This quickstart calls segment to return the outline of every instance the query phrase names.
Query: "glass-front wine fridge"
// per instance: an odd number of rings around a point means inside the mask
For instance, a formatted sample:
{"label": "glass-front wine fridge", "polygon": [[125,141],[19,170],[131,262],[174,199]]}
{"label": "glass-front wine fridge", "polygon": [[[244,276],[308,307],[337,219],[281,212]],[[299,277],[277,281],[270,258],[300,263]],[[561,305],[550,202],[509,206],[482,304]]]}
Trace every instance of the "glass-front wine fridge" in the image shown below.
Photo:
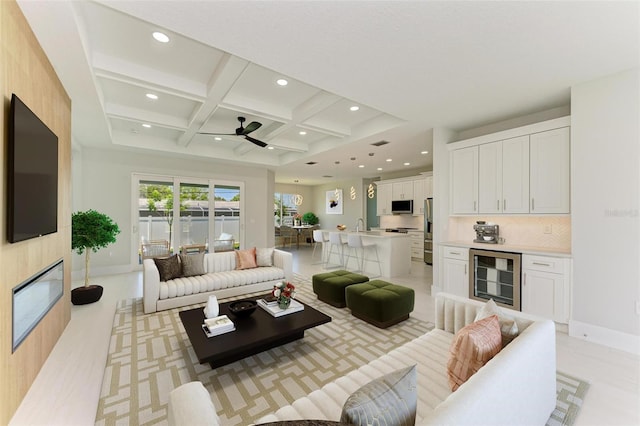
{"label": "glass-front wine fridge", "polygon": [[471,269],[469,276],[470,285],[469,292],[470,298],[484,301],[492,299],[500,306],[519,311],[521,310],[521,288],[520,284],[521,270],[521,254],[486,250],[470,249],[469,253]]}

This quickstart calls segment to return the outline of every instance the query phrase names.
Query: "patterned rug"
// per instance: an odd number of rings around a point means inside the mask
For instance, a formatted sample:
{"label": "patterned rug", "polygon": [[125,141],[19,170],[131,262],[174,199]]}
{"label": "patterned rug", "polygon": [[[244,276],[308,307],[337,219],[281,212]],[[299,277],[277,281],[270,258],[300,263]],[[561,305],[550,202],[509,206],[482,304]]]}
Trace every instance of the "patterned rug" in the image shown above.
{"label": "patterned rug", "polygon": [[[338,309],[318,301],[312,292],[310,279],[296,275],[294,282],[298,291],[298,299],[332,317],[332,322],[307,330],[303,339],[278,347],[213,370],[209,366],[198,363],[178,315],[181,310],[191,309],[205,304],[174,309],[148,315],[143,314],[142,299],[123,300],[117,305],[109,351],[95,425],[166,425],[168,393],[177,386],[195,380],[202,381],[208,390],[213,390],[211,397],[218,410],[222,425],[245,425],[307,394],[432,329],[434,325],[412,318],[383,331],[351,316],[348,309]],[[548,422],[549,426],[572,425],[588,386],[585,382],[558,372],[558,405]]]}

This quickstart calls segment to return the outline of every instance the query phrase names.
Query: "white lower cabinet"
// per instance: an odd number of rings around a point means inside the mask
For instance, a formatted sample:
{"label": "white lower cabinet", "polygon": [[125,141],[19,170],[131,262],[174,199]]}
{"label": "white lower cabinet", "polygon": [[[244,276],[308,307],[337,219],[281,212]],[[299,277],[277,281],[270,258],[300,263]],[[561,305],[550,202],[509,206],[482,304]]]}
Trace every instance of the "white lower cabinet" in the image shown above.
{"label": "white lower cabinet", "polygon": [[570,307],[571,259],[531,255],[524,254],[522,258],[522,279],[521,302],[523,312],[551,319],[560,323],[568,323],[570,314]]}
{"label": "white lower cabinet", "polygon": [[409,231],[408,233],[411,239],[411,255],[412,259],[419,260],[424,260],[424,233],[421,231]]}
{"label": "white lower cabinet", "polygon": [[442,246],[442,287],[445,292],[457,295],[463,297],[469,297],[469,250],[466,248]]}

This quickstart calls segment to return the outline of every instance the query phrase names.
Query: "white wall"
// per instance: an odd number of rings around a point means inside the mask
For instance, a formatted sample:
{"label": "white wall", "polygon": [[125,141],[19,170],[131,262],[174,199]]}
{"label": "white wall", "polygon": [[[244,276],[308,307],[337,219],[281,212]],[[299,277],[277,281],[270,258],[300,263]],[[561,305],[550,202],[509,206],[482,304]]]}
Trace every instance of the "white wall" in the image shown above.
{"label": "white wall", "polygon": [[[73,175],[72,180],[74,194],[79,194],[79,200],[74,200],[74,209],[83,210],[94,209],[110,216],[119,226],[121,230],[116,242],[92,255],[91,260],[92,271],[96,274],[130,270],[132,243],[132,237],[138,242],[137,233],[132,232],[134,225],[131,221],[131,185],[132,173],[136,173],[229,180],[245,182],[244,203],[245,227],[244,231],[246,247],[273,245],[273,204],[274,174],[265,168],[216,163],[204,160],[179,158],[167,155],[157,155],[148,152],[105,150],[85,147],[80,151],[74,151],[74,155],[80,155],[80,177]],[[73,269],[78,270],[84,266],[80,257],[74,254]]]}
{"label": "white wall", "polygon": [[640,315],[636,312],[640,297],[640,226],[639,197],[640,191],[639,70],[635,69],[572,87],[571,121],[572,131],[572,243],[574,263],[573,310],[570,334],[579,336],[640,353]]}
{"label": "white wall", "polygon": [[[358,218],[366,219],[366,204],[364,187],[364,183],[362,179],[353,179],[349,180],[333,182],[327,184],[314,186],[312,198],[313,200],[312,210],[319,218],[322,229],[336,229],[337,224],[342,224],[346,225],[348,229],[355,229]],[[342,189],[343,197],[343,214],[339,215],[326,213],[326,192],[335,190],[336,188]],[[356,200],[350,199],[350,188],[353,186],[356,190]]]}
{"label": "white wall", "polygon": [[433,285],[431,294],[435,294],[443,289],[440,283],[440,273],[439,250],[440,244],[448,239],[449,229],[449,151],[446,145],[456,139],[456,133],[452,130],[441,128],[435,128],[433,131],[433,153],[434,157],[433,178],[433,218],[434,222],[433,241]]}

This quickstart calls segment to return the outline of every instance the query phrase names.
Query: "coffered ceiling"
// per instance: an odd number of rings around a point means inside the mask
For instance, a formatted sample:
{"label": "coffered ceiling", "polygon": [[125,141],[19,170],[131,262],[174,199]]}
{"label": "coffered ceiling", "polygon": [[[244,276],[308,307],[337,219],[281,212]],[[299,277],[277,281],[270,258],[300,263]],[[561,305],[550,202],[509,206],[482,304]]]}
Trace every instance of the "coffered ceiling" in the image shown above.
{"label": "coffered ceiling", "polygon": [[[634,2],[515,2],[223,1],[23,1],[19,3],[71,97],[73,105],[73,138],[80,145],[119,149],[152,150],[166,154],[264,166],[276,171],[276,181],[315,184],[336,178],[371,177],[405,168],[431,170],[432,152],[429,129],[438,126],[459,130],[568,104],[571,85],[638,65],[638,4]],[[234,134],[240,116],[262,125],[248,136],[268,143],[264,149],[237,135],[215,136],[200,133]],[[167,44],[156,41],[151,35],[158,30],[169,37]],[[277,85],[277,79],[287,79],[287,86]],[[382,140],[390,142],[382,146],[371,145]]]}

